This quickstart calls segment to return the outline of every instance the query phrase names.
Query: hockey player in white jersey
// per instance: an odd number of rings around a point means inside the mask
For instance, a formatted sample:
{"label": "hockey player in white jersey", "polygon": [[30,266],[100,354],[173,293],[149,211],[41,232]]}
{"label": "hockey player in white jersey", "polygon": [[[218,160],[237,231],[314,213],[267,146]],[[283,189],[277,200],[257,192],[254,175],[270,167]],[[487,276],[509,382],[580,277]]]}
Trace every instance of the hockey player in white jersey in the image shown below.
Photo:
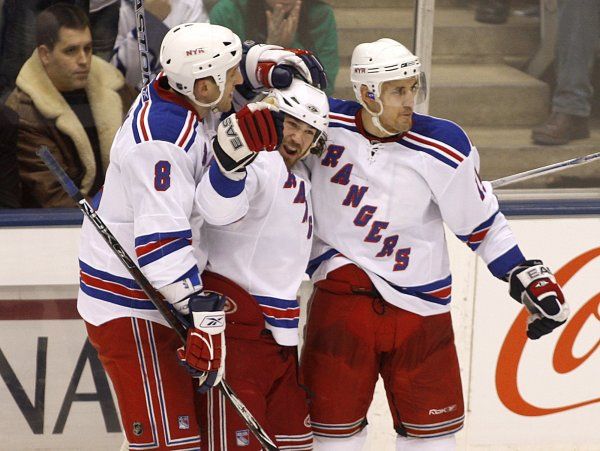
{"label": "hockey player in white jersey", "polygon": [[[312,240],[313,223],[309,181],[304,167],[296,163],[310,152],[320,154],[325,143],[328,108],[327,96],[323,92],[298,79],[288,89],[272,92],[265,101],[275,100],[281,112],[285,114],[282,144],[277,152],[261,152],[242,174],[225,169],[226,162],[221,161],[219,145],[223,140],[215,141],[215,160],[198,187],[197,199],[201,212],[206,219],[201,237],[208,249],[208,266],[202,276],[206,289],[226,295],[228,302],[225,336],[228,343],[226,373],[228,382],[270,435],[274,438],[279,449],[312,450],[312,439],[305,391],[298,384],[297,360],[298,326],[300,308],[296,297],[309,259]],[[209,450],[260,450],[261,446],[248,432],[239,418],[217,391],[211,391],[206,398],[208,408],[213,414],[203,438]],[[220,126],[220,132],[226,133],[226,127]]]}
{"label": "hockey player in white jersey", "polygon": [[[241,83],[240,62],[245,76],[251,74],[255,83],[243,80],[256,88],[261,88],[257,74],[308,72],[305,62],[292,52],[273,46],[258,46],[247,51],[242,61],[242,44],[234,33],[221,26],[189,23],[175,27],[169,31],[162,42],[160,58],[164,70],[139,96],[114,140],[103,193],[98,209],[99,214],[126,251],[137,258],[137,263],[144,274],[181,315],[191,313],[192,323],[184,346],[124,267],[89,223],[83,225],[80,252],[80,289],[77,309],[86,323],[88,335],[115,387],[124,430],[131,449],[200,449],[200,437],[195,389],[208,390],[221,380],[225,355],[223,298],[203,294],[199,270],[203,265],[199,235],[202,219],[194,201],[195,190],[211,158],[211,141],[216,133],[218,115],[231,109],[234,86]],[[281,141],[273,106],[251,104],[228,119],[241,130],[235,148],[229,149],[229,159],[240,169],[261,150],[274,150]],[[221,323],[206,324],[201,321],[209,315]]]}
{"label": "hockey player in white jersey", "polygon": [[443,223],[485,261],[493,275],[509,282],[510,295],[527,306],[531,313],[527,336],[535,340],[567,321],[568,307],[551,271],[538,260],[525,259],[490,187],[478,177],[479,155],[462,128],[447,120],[413,113],[424,79],[418,58],[393,39],[382,39],[355,47],[351,63],[351,78],[358,103],[331,99],[328,147],[321,158],[309,158],[315,220],[315,238],[310,270],[316,287],[311,300],[301,364],[302,379],[311,394],[311,415],[316,450],[360,450],[366,438],[366,417],[378,376],[382,375],[397,436],[397,450],[451,450],[455,448],[454,433],[463,427],[464,409],[460,375],[450,315],[451,279]]}

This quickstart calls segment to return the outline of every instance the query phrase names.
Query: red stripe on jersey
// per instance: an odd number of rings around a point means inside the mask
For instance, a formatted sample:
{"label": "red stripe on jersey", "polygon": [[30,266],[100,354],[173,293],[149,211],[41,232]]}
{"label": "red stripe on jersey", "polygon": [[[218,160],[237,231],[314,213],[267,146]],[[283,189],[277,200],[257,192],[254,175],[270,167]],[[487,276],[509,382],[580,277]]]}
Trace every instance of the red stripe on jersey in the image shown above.
{"label": "red stripe on jersey", "polygon": [[[160,240],[136,247],[135,251],[137,256],[141,257],[157,249],[174,241],[181,239],[180,237],[169,238]],[[191,244],[191,240],[189,240]]]}
{"label": "red stripe on jersey", "polygon": [[146,102],[142,108],[142,109],[139,115],[140,128],[145,141],[149,141],[149,135],[145,125],[145,119],[147,115],[147,111],[149,107],[149,102]]}
{"label": "red stripe on jersey", "polygon": [[451,294],[451,286],[449,286],[432,292],[428,292],[429,295],[440,298],[440,299],[444,298],[448,298]]}
{"label": "red stripe on jersey", "polygon": [[276,319],[298,319],[300,315],[300,307],[283,310],[259,304],[260,307],[264,314],[265,314]]}
{"label": "red stripe on jersey", "polygon": [[424,144],[432,146],[456,159],[460,162],[464,161],[464,157],[452,151],[451,150],[432,141],[427,140],[417,136],[410,132],[407,132],[406,135],[409,138]]}
{"label": "red stripe on jersey", "polygon": [[191,132],[193,123],[194,123],[194,119],[192,115],[190,115],[187,120],[186,129],[184,134],[180,141],[176,144],[179,146],[184,148],[186,141],[188,138]]}
{"label": "red stripe on jersey", "polygon": [[355,122],[354,118],[352,118],[344,117],[333,114],[329,114],[329,118],[331,119],[338,120],[354,124]]}
{"label": "red stripe on jersey", "polygon": [[489,231],[489,228],[482,230],[474,233],[470,236],[468,242],[471,243],[478,243],[484,240],[485,237]]}
{"label": "red stripe on jersey", "polygon": [[82,282],[91,287],[128,297],[140,300],[149,300],[145,293],[140,289],[130,289],[114,282],[110,282],[92,276],[80,270],[80,277]]}

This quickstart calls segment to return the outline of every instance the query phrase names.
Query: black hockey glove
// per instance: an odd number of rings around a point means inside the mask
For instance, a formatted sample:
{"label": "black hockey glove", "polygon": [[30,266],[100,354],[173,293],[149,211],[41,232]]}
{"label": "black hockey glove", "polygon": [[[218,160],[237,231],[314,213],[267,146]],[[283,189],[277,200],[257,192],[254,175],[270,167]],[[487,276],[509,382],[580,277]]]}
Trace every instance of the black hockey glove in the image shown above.
{"label": "black hockey glove", "polygon": [[527,336],[531,339],[537,339],[551,332],[565,322],[569,315],[569,307],[564,298],[562,291],[550,269],[539,260],[527,260],[513,269],[507,276],[509,284],[510,296],[525,306],[530,314],[528,319]]}

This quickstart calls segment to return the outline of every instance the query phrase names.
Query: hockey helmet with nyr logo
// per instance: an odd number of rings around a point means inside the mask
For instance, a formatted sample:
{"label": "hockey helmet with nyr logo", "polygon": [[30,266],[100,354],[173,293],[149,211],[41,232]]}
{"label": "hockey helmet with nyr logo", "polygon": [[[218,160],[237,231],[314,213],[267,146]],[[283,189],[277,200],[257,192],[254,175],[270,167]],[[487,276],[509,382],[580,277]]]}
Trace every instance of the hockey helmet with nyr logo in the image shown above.
{"label": "hockey helmet with nyr logo", "polygon": [[[184,95],[197,105],[204,107],[212,107],[220,102],[224,92],[227,71],[239,64],[242,56],[242,46],[239,37],[229,29],[221,26],[205,23],[184,23],[173,28],[166,34],[162,42],[160,54],[160,62],[171,88]],[[203,104],[197,101],[194,95],[194,84],[196,80],[212,76],[220,91],[219,99],[207,104]]]}
{"label": "hockey helmet with nyr logo", "polygon": [[418,77],[421,98],[414,99],[417,104],[424,99],[425,90],[424,81],[424,74],[420,72],[421,65],[418,57],[414,55],[404,46],[395,40],[387,38],[383,38],[373,42],[359,44],[353,51],[351,62],[351,80],[356,97],[361,102],[361,94],[360,89],[362,85],[366,85],[373,98],[379,98],[381,93],[380,89],[383,82],[414,77]]}
{"label": "hockey helmet with nyr logo", "polygon": [[[405,47],[394,39],[384,38],[373,42],[359,44],[354,50],[351,59],[351,80],[356,98],[372,117],[373,125],[385,135],[391,136],[397,133],[384,128],[380,120],[385,106],[381,99],[381,87],[384,82],[414,78],[416,82],[411,90],[415,104],[421,103],[425,98],[427,90],[425,74],[421,72],[421,65],[418,57],[413,54]],[[362,97],[361,88],[364,84],[367,89],[367,97],[379,106],[378,111],[371,110]],[[394,100],[390,100],[386,105],[394,107],[402,107],[407,100],[404,96]]]}
{"label": "hockey helmet with nyr logo", "polygon": [[[289,88],[283,89],[273,89],[267,97],[274,98],[280,111],[293,117],[316,129],[317,132],[309,149],[310,153],[320,155],[324,148],[327,138],[328,119],[329,109],[328,99],[325,93],[319,89],[299,79],[294,79]],[[308,151],[301,157],[305,157],[309,153]]]}

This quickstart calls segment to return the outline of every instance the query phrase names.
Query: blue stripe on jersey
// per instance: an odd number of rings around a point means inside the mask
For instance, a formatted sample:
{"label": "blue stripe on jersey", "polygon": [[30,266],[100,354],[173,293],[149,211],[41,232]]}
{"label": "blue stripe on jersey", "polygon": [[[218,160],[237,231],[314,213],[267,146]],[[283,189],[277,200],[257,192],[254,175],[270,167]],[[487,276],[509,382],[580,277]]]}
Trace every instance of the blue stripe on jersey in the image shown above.
{"label": "blue stripe on jersey", "polygon": [[444,143],[454,149],[458,152],[465,156],[469,156],[471,149],[471,144],[465,132],[454,122],[444,119],[413,113],[413,124],[410,130],[417,133]]}
{"label": "blue stripe on jersey", "polygon": [[134,139],[137,145],[138,144],[142,142],[141,137],[138,130],[137,123],[138,116],[141,109],[143,105],[142,98],[140,95],[139,98],[138,105],[137,105],[134,111],[132,121],[132,125],[131,123]]}
{"label": "blue stripe on jersey", "polygon": [[187,125],[188,110],[182,106],[167,101],[161,98],[156,91],[153,83],[149,85],[149,92],[152,102],[151,107],[151,111],[148,111],[148,123],[153,139],[164,141],[176,144],[179,136],[182,131]]}
{"label": "blue stripe on jersey", "polygon": [[[493,215],[481,224],[474,229],[469,235],[456,235],[460,240],[464,242],[474,251],[478,248],[485,238],[488,230],[494,222],[499,210],[497,210]],[[482,236],[477,236],[479,234]]]}
{"label": "blue stripe on jersey", "polygon": [[[289,300],[264,296],[252,295],[257,301],[262,310],[265,321],[272,326],[280,328],[290,329],[298,328],[299,322],[299,311],[300,307],[297,299]],[[276,314],[270,315],[265,310],[271,308],[284,311],[295,310],[296,312],[293,318],[276,317]]]}
{"label": "blue stripe on jersey", "polygon": [[110,291],[109,284],[117,284],[124,287],[124,291],[130,290],[138,293],[143,292],[135,280],[121,277],[96,269],[86,264],[80,260],[79,263],[82,272],[96,279],[96,287],[91,284],[87,284],[81,277],[80,282],[80,289],[90,297],[126,307],[144,310],[156,310],[151,301],[137,299]]}
{"label": "blue stripe on jersey", "polygon": [[445,157],[439,153],[425,147],[420,146],[414,143],[409,142],[404,139],[400,139],[398,142],[405,146],[414,150],[426,153],[444,163],[454,168],[458,167],[457,163]]}
{"label": "blue stripe on jersey", "polygon": [[329,97],[328,100],[329,101],[330,113],[338,113],[354,117],[358,111],[362,108],[360,104],[354,101],[345,100]]}
{"label": "blue stripe on jersey", "polygon": [[339,253],[336,249],[330,249],[321,255],[309,261],[307,266],[306,273],[312,278],[313,273],[317,270],[321,263],[333,257]]}
{"label": "blue stripe on jersey", "polygon": [[[170,143],[177,144],[177,141],[183,129],[187,127],[188,110],[182,106],[163,99],[157,93],[153,82],[144,89],[148,90],[149,97],[152,103],[146,113],[148,128],[153,140],[165,141]],[[144,103],[141,95],[138,98],[138,104],[134,112],[132,123],[133,132],[136,143],[143,142],[143,137],[138,127],[138,118]],[[193,143],[193,139],[189,140],[184,149],[187,152]],[[195,134],[195,128],[189,132]],[[145,127],[144,123],[141,127]]]}
{"label": "blue stripe on jersey", "polygon": [[[337,113],[349,116],[353,118],[361,107],[359,103],[351,101],[343,100],[329,97],[330,114],[334,115]],[[336,128],[343,128],[354,132],[359,133],[358,129],[356,127],[353,123],[347,123],[341,120],[337,121],[330,117],[329,127]]]}
{"label": "blue stripe on jersey", "polygon": [[425,285],[408,287],[401,287],[393,284],[389,284],[396,290],[409,295],[414,296],[426,301],[442,305],[448,305],[451,301],[451,296],[441,297],[435,296],[430,293],[450,287],[452,282],[452,277],[449,276],[444,279],[439,280]]}
{"label": "blue stripe on jersey", "polygon": [[359,133],[358,129],[354,126],[352,126],[349,124],[344,124],[337,122],[332,122],[332,121],[331,117],[328,126],[332,128],[343,128],[354,132]]}
{"label": "blue stripe on jersey", "polygon": [[503,279],[509,271],[526,260],[519,247],[516,245],[505,253],[488,264],[488,268],[493,275],[499,279]]}
{"label": "blue stripe on jersey", "polygon": [[219,195],[226,198],[231,198],[239,195],[244,190],[246,177],[238,181],[230,179],[223,174],[219,168],[216,160],[213,160],[209,169],[209,179],[212,186]]}
{"label": "blue stripe on jersey", "polygon": [[284,329],[297,329],[299,325],[299,318],[291,319],[277,319],[264,315],[265,321],[272,326]]}
{"label": "blue stripe on jersey", "polygon": [[299,309],[299,304],[297,299],[290,300],[278,298],[264,296],[252,295],[257,300],[259,304],[280,309]]}
{"label": "blue stripe on jersey", "polygon": [[183,248],[190,245],[189,239],[181,238],[176,240],[149,253],[141,257],[138,257],[138,262],[141,268],[158,260]]}
{"label": "blue stripe on jersey", "polygon": [[195,286],[202,286],[200,278],[198,268],[195,264],[193,267],[173,282],[173,283],[181,281],[186,279],[190,279],[191,283]]}
{"label": "blue stripe on jersey", "polygon": [[79,260],[79,265],[81,270],[86,273],[94,277],[107,281],[116,283],[130,289],[135,290],[142,290],[135,280],[118,276],[112,274],[92,267],[81,260]]}
{"label": "blue stripe on jersey", "polygon": [[156,310],[151,301],[140,301],[132,299],[109,292],[108,292],[91,287],[87,285],[82,281],[80,281],[80,288],[84,293],[93,298],[130,308],[145,310]]}
{"label": "blue stripe on jersey", "polygon": [[188,142],[184,147],[185,152],[187,153],[192,146],[196,138],[197,133],[196,129],[197,123],[195,122],[192,135]]}
{"label": "blue stripe on jersey", "polygon": [[192,235],[191,230],[189,229],[187,230],[178,231],[170,232],[161,232],[145,235],[140,236],[135,238],[135,247],[141,246],[149,243],[171,238],[182,238],[191,239]]}

